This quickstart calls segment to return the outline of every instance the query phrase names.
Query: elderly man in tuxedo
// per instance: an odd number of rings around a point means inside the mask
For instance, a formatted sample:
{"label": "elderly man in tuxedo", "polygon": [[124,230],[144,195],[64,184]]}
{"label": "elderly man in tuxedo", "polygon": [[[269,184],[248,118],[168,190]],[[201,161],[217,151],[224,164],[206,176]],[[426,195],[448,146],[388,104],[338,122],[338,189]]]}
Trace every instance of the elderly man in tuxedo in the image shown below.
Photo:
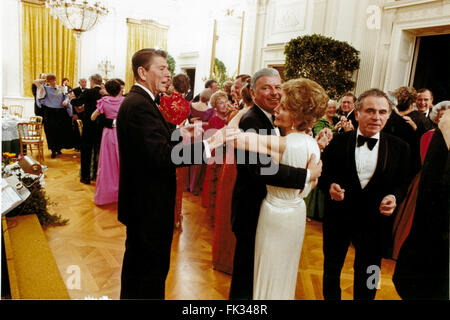
{"label": "elderly man in tuxedo", "polygon": [[355,115],[359,125],[357,130],[337,135],[325,149],[322,156],[323,170],[318,185],[327,196],[327,201],[323,224],[323,245],[324,259],[323,294],[325,299],[337,300],[341,299],[340,276],[349,245],[353,243],[355,250],[354,273],[354,300],[374,300],[380,275],[382,257],[389,246],[394,211],[405,195],[409,182],[408,178],[409,148],[407,144],[398,138],[381,132],[392,111],[392,104],[384,92],[377,89],[371,89],[361,94],[356,102]]}
{"label": "elderly man in tuxedo", "polygon": [[199,140],[192,144],[181,143],[184,136],[190,142],[193,127],[174,130],[164,119],[155,101],[158,95],[167,91],[171,78],[166,59],[167,55],[164,51],[152,49],[141,49],[132,56],[132,67],[136,82],[129,92],[121,105],[116,119],[119,150],[120,173],[119,177],[118,218],[126,227],[126,239],[121,280],[121,299],[165,299],[165,281],[169,270],[171,245],[174,225],[174,212],[176,189],[176,167],[191,164],[198,158],[204,159],[210,157],[210,150],[220,145],[224,141],[220,131],[205,141]]}
{"label": "elderly man in tuxedo", "polygon": [[[233,191],[231,220],[232,228],[236,238],[236,243],[230,292],[229,298],[233,300],[243,299],[251,300],[253,296],[253,283],[255,238],[261,204],[267,193],[266,185],[270,185],[288,188],[303,189],[306,181],[316,181],[322,170],[322,163],[316,164],[313,156],[308,163],[307,168],[296,168],[280,164],[274,165],[273,159],[265,155],[238,150],[236,155],[237,163],[237,175]],[[280,134],[279,129],[274,127],[274,110],[280,104],[282,93],[280,76],[277,70],[269,68],[265,68],[256,72],[251,79],[251,93],[254,104],[240,119],[239,126],[243,131],[254,130],[260,134]]]}
{"label": "elderly man in tuxedo", "polygon": [[[101,140],[102,129],[96,121],[92,121],[91,118],[92,113],[96,110],[97,101],[102,97],[101,91],[102,77],[98,74],[94,74],[89,77],[90,84],[90,88],[83,91],[78,97],[71,100],[72,104],[75,108],[78,118],[82,120],[83,127],[80,144],[81,170],[81,175],[80,182],[86,184],[90,184],[91,180],[96,178],[97,166]],[[93,173],[91,177],[91,166],[93,170]]]}

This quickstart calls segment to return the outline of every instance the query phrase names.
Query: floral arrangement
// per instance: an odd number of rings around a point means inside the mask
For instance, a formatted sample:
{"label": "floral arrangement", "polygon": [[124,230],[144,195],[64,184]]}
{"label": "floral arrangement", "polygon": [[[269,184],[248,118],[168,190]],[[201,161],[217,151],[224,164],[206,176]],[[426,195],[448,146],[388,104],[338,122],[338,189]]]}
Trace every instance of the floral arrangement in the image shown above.
{"label": "floral arrangement", "polygon": [[22,157],[23,159],[23,155],[21,153],[16,159],[16,154],[14,153],[5,152],[3,153],[2,154],[2,167],[12,164],[17,161],[19,161]]}

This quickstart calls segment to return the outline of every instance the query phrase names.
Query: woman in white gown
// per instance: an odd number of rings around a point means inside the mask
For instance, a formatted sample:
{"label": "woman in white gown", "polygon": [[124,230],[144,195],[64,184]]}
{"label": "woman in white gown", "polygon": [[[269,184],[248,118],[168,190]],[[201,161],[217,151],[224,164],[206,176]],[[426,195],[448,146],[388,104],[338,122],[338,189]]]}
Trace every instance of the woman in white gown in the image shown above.
{"label": "woman in white gown", "polygon": [[[304,199],[315,186],[307,183],[303,190],[267,186],[267,194],[261,206],[256,235],[255,252],[253,299],[258,300],[287,300],[295,298],[295,294],[299,262],[304,236],[306,220],[306,209]],[[286,135],[282,137],[257,135],[252,133],[242,133],[237,140],[237,148],[243,148],[253,151],[270,154],[277,162],[291,166],[305,168],[312,154],[320,161],[320,152],[317,142],[306,132],[310,130],[315,121],[323,115],[327,105],[328,97],[323,88],[315,82],[307,79],[294,79],[283,84],[283,96],[280,104],[275,110],[275,126],[281,128]]]}

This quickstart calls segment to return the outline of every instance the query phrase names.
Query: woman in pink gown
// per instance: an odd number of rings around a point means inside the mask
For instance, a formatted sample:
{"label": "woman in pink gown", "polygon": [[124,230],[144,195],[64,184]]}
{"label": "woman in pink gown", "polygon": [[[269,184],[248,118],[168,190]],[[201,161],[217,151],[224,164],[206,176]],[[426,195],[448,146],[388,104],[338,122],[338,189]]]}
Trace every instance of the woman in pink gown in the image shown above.
{"label": "woman in pink gown", "polygon": [[[96,205],[102,205],[117,202],[118,198],[119,172],[119,158],[117,136],[116,127],[110,128],[104,127],[102,135],[99,157],[94,201]],[[115,79],[111,79],[105,83],[105,88],[109,96],[105,96],[97,101],[97,110],[92,114],[91,119],[95,120],[99,114],[104,114],[107,119],[116,119],[119,108],[123,100],[121,83]]]}

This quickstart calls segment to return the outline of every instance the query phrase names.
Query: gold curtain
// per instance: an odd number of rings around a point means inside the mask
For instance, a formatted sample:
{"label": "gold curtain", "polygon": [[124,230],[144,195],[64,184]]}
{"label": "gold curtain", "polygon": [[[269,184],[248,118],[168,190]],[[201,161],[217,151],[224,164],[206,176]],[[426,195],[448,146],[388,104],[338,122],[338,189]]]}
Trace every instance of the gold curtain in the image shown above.
{"label": "gold curtain", "polygon": [[125,91],[127,93],[135,82],[132,67],[131,61],[133,54],[139,50],[146,48],[155,48],[167,50],[167,35],[168,27],[166,26],[160,25],[152,21],[144,20],[127,19],[128,32],[126,70]]}
{"label": "gold curtain", "polygon": [[73,31],[66,28],[56,19],[51,16],[48,9],[43,5],[35,4],[23,1],[22,4],[22,42],[23,64],[23,74],[24,96],[33,97],[31,87],[34,80],[38,78],[40,73],[52,73],[56,75],[58,84],[61,84],[61,80],[65,77],[69,79],[70,86],[75,87],[78,79],[78,58],[77,60],[78,46],[77,41],[73,34]]}

